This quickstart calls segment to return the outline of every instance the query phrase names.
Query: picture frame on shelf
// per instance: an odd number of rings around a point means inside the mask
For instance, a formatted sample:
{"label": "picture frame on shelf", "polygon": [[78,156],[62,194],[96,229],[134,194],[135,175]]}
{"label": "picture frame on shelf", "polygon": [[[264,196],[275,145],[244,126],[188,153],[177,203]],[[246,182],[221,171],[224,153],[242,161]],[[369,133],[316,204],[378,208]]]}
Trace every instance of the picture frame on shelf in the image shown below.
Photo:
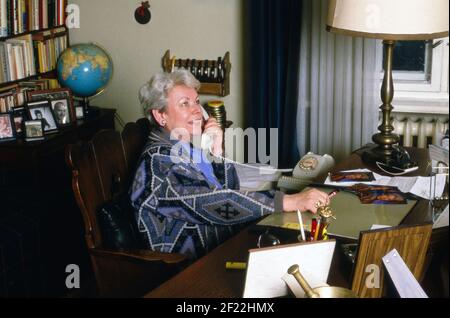
{"label": "picture frame on shelf", "polygon": [[17,107],[13,108],[12,114],[16,132],[17,136],[22,136],[24,131],[23,128],[23,124],[24,122],[27,118],[27,114],[24,106],[20,107]]}
{"label": "picture frame on shelf", "polygon": [[18,105],[21,106],[27,102],[28,100],[28,92],[35,91],[41,91],[48,90],[48,79],[37,79],[33,80],[25,81],[17,83],[19,95],[18,96]]}
{"label": "picture frame on shelf", "polygon": [[18,83],[18,84],[20,87],[29,89],[31,91],[41,91],[48,90],[48,79],[33,79],[35,80],[23,81]]}
{"label": "picture frame on shelf", "polygon": [[46,101],[28,102],[27,104],[27,108],[30,120],[42,120],[43,129],[45,134],[57,133],[59,131],[55,116],[50,103],[47,99]]}
{"label": "picture frame on shelf", "polygon": [[0,113],[0,143],[3,142],[11,141],[16,139],[16,135],[14,122],[11,113]]}
{"label": "picture frame on shelf", "polygon": [[42,120],[30,120],[24,122],[24,128],[25,140],[28,142],[33,141],[44,140],[45,138],[43,124]]}
{"label": "picture frame on shelf", "polygon": [[43,90],[27,91],[27,98],[28,102],[33,102],[42,101],[46,100],[51,102],[53,101],[66,99],[68,104],[68,109],[70,117],[70,122],[73,123],[76,121],[76,117],[73,99],[72,91],[68,88],[59,88],[55,89]]}
{"label": "picture frame on shelf", "polygon": [[71,104],[73,104],[73,96],[71,90],[68,88],[56,88],[58,89],[38,90],[32,91],[28,91],[28,101],[31,102],[46,100],[53,100],[57,99],[68,98],[71,100]]}
{"label": "picture frame on shelf", "polygon": [[55,116],[56,121],[58,126],[60,127],[64,127],[72,125],[74,122],[74,116],[73,116],[71,111],[70,110],[70,100],[68,98],[64,98],[60,99],[50,100],[51,107]]}

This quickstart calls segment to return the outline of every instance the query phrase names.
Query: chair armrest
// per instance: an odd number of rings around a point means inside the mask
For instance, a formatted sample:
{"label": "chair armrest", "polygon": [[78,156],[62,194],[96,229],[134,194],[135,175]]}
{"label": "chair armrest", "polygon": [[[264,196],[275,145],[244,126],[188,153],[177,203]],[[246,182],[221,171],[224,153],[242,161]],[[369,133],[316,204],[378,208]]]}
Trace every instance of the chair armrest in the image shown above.
{"label": "chair armrest", "polygon": [[157,252],[149,250],[134,249],[120,250],[110,250],[98,248],[93,248],[95,249],[90,249],[90,253],[96,256],[105,257],[111,257],[124,260],[131,259],[142,261],[153,262],[161,262],[169,265],[172,264],[178,264],[186,261],[186,256],[176,253],[167,253]]}

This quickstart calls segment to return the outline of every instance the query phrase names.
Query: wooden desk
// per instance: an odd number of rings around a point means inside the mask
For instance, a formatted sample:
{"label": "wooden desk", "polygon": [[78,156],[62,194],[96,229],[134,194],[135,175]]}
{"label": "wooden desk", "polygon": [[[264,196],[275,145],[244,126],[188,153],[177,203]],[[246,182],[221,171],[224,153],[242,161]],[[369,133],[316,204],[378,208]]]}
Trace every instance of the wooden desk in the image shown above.
{"label": "wooden desk", "polygon": [[[245,280],[245,271],[239,270],[226,270],[225,265],[226,261],[247,262],[248,256],[248,250],[256,247],[257,235],[251,232],[249,227],[227,241],[174,277],[146,295],[145,297],[153,298],[242,298]],[[338,248],[336,248],[328,282],[331,285],[349,288],[350,281],[350,271]],[[401,224],[416,224],[431,221],[431,215],[428,210],[428,204],[426,200],[416,205]],[[411,156],[420,163],[420,169],[410,175],[427,175],[429,167],[429,159],[427,150],[421,149],[410,149]],[[339,171],[364,167],[359,155],[355,153],[342,163],[337,165],[334,170]],[[448,226],[432,234],[438,237],[435,243],[448,241]],[[326,176],[322,176],[322,182]]]}

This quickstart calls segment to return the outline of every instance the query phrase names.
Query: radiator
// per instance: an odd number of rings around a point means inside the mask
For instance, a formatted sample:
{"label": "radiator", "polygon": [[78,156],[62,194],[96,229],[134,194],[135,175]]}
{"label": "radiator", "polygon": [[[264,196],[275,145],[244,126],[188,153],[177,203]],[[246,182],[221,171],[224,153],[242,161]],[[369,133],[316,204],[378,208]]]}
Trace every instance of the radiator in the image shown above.
{"label": "radiator", "polygon": [[429,144],[435,144],[440,145],[442,139],[448,129],[448,116],[420,116],[416,114],[403,114],[394,114],[393,117],[394,133],[400,136],[400,145],[407,147],[427,148]]}

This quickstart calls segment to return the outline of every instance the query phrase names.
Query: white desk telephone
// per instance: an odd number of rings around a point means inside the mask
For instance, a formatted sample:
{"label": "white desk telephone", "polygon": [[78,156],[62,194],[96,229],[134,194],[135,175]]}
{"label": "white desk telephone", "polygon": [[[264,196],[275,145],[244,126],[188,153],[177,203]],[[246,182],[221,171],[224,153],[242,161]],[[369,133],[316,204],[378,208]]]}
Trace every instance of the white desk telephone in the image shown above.
{"label": "white desk telephone", "polygon": [[333,157],[327,154],[323,155],[319,155],[309,152],[299,161],[295,167],[293,172],[292,177],[287,176],[283,176],[279,179],[277,187],[281,188],[293,190],[300,190],[305,187],[317,177],[322,174],[327,172],[331,170],[335,163]]}

